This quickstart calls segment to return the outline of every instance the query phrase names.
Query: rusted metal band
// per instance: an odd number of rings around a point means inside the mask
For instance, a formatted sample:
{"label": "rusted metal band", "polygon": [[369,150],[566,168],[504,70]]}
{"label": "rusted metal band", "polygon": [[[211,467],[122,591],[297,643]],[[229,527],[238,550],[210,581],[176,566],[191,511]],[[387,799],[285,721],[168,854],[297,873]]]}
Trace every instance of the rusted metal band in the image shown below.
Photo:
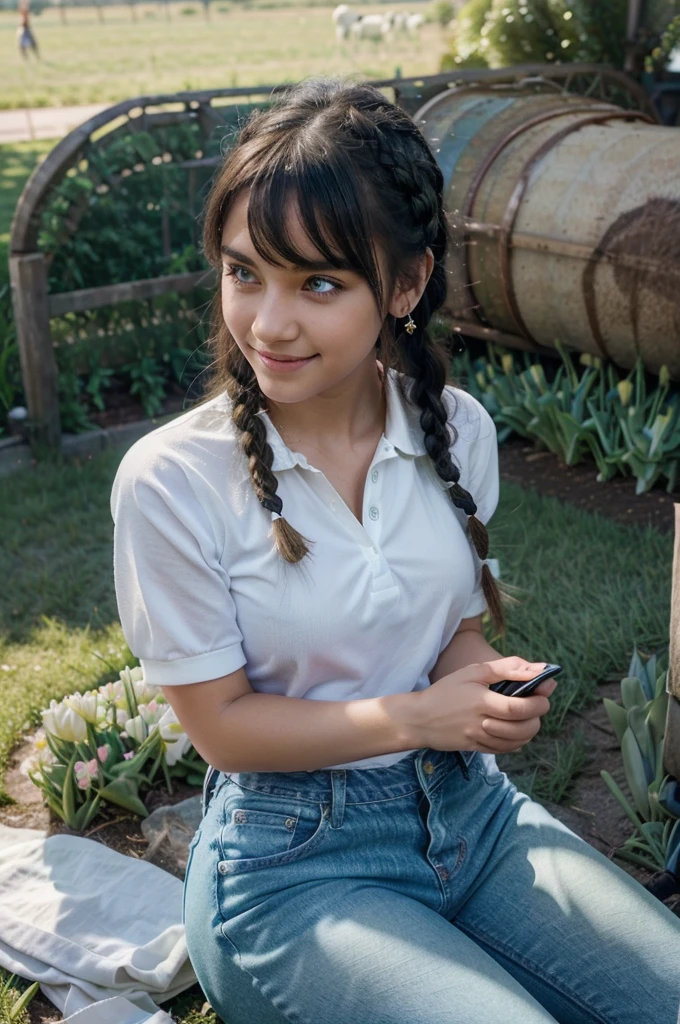
{"label": "rusted metal band", "polygon": [[[476,171],[469,185],[461,210],[463,218],[471,219],[475,201],[482,183],[488,172],[504,149],[517,138],[531,129],[548,121],[567,116],[590,113],[594,110],[605,110],[613,117],[617,115],[617,108],[611,104],[590,103],[586,105],[575,104],[570,109],[567,104],[536,115],[513,129],[488,152]],[[470,294],[474,294],[472,276],[470,272],[470,249],[471,237],[464,231],[463,239],[465,250],[465,267],[466,283]],[[474,305],[474,314],[480,324],[485,324],[480,313],[481,302]],[[648,121],[647,115],[639,115]]]}
{"label": "rusted metal band", "polygon": [[610,104],[591,104],[584,106],[575,106],[570,109],[566,106],[550,110],[537,115],[513,129],[509,134],[499,141],[487,154],[472,178],[462,208],[463,216],[469,217],[480,186],[488,171],[502,151],[513,141],[522,134],[536,126],[549,120],[574,114],[588,113],[595,109],[603,109],[615,112],[616,108]]}
{"label": "rusted metal band", "polygon": [[[662,273],[666,276],[680,276],[680,266],[670,265],[661,253],[657,258],[649,258],[636,253],[623,253],[595,247],[591,244],[570,241],[550,235],[514,232],[510,235],[509,244],[513,250],[518,249],[550,255],[556,255],[589,262],[598,251],[601,256],[615,258],[617,266],[652,273]],[[485,237],[494,241],[499,237],[501,229],[497,224],[468,220],[465,225],[466,231],[475,237]]]}
{"label": "rusted metal band", "polygon": [[[602,115],[588,117],[567,126],[542,144],[539,148],[526,162],[508,202],[500,227],[499,236],[499,268],[501,287],[506,305],[514,321],[517,331],[535,344],[538,344],[531,334],[521,314],[512,282],[510,268],[511,234],[528,182],[532,170],[544,157],[553,148],[570,134],[588,125],[602,123],[612,120],[640,120],[649,123],[655,123],[648,115],[635,112],[615,111]],[[603,342],[598,341],[598,346],[605,360],[611,358]]]}

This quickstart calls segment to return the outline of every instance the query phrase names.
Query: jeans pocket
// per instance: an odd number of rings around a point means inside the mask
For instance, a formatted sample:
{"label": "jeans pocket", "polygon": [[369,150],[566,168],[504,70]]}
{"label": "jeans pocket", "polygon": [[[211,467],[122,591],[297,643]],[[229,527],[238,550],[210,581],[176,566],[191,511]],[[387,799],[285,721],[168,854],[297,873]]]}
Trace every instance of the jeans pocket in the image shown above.
{"label": "jeans pocket", "polygon": [[297,861],[309,854],[322,840],[330,823],[330,811],[320,804],[287,798],[280,798],[259,792],[236,788],[227,790],[218,842],[220,860],[217,867],[221,874],[236,874]]}

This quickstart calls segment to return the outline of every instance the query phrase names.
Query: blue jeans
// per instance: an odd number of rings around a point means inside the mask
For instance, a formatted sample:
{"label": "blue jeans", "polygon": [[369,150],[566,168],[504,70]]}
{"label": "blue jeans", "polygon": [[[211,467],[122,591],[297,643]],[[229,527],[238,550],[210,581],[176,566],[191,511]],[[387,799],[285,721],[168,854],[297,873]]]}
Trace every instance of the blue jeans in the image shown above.
{"label": "blue jeans", "polygon": [[579,1024],[678,1024],[680,1001],[680,919],[625,872],[522,793],[497,768],[494,757],[476,752],[446,753],[425,748],[386,768],[283,773],[241,773],[237,780],[211,769],[206,779],[203,820],[192,842],[185,885],[183,915],[190,958],[204,993],[226,1024]]}

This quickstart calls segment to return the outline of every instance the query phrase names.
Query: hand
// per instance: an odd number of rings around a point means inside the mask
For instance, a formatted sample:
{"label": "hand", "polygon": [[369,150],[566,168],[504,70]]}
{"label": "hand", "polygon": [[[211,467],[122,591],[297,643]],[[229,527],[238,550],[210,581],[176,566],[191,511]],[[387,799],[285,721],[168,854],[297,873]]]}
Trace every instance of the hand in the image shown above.
{"label": "hand", "polygon": [[414,747],[428,747],[439,750],[476,750],[486,753],[498,754],[519,751],[539,732],[541,717],[551,709],[548,699],[557,685],[557,680],[545,680],[530,697],[515,697],[499,694],[489,690],[487,686],[505,679],[527,680],[538,674],[547,663],[530,663],[518,657],[507,657],[468,666],[443,677],[426,689],[414,694],[412,726],[414,734]]}

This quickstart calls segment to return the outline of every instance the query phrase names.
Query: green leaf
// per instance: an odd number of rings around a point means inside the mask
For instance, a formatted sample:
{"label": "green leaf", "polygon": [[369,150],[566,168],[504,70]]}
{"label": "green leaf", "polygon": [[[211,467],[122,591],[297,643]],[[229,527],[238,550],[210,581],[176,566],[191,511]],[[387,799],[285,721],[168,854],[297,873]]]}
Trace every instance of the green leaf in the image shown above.
{"label": "green leaf", "polygon": [[77,817],[77,827],[78,831],[83,832],[89,825],[94,818],[101,803],[101,797],[98,793],[93,800],[83,805],[78,812]]}
{"label": "green leaf", "polygon": [[621,689],[622,703],[626,710],[636,706],[640,706],[647,703],[647,698],[644,692],[641,680],[635,676],[628,676],[621,680]]}
{"label": "green leaf", "polygon": [[[655,758],[655,749],[652,735],[647,725],[650,704],[643,705],[628,709],[627,714],[628,724],[634,735],[641,753],[651,767]],[[654,772],[648,773],[648,783],[651,782]]]}
{"label": "green leaf", "polygon": [[624,733],[628,725],[627,714],[627,710],[608,698],[603,698],[603,703],[607,712],[610,722],[615,732],[619,744],[621,743]]}
{"label": "green leaf", "polygon": [[659,868],[663,868],[665,860],[662,852],[652,837],[646,836],[643,830],[643,823],[639,818],[613,778],[607,770],[601,770],[600,774],[603,779],[610,790],[643,839],[647,841],[651,854]]}
{"label": "green leaf", "polygon": [[648,787],[651,780],[647,778],[641,752],[632,730],[628,728],[624,734],[621,744],[621,750],[623,758],[626,777],[636,809],[643,819],[648,820],[651,816],[648,797]]}
{"label": "green leaf", "polygon": [[66,771],[63,788],[62,801],[63,817],[70,828],[76,829],[76,801],[74,767],[77,757],[77,753],[75,750]]}
{"label": "green leaf", "polygon": [[99,796],[104,799],[144,818],[148,817],[148,811],[140,799],[138,793],[137,783],[133,779],[127,778],[119,778],[110,783],[99,791]]}
{"label": "green leaf", "polygon": [[36,981],[27,988],[12,1005],[10,1016],[10,1021],[18,1020],[22,1014],[27,1008],[40,988],[40,982]]}
{"label": "green leaf", "polygon": [[668,700],[668,695],[664,690],[648,704],[647,719],[646,723],[652,742],[654,746],[663,739],[665,728],[667,714]]}

